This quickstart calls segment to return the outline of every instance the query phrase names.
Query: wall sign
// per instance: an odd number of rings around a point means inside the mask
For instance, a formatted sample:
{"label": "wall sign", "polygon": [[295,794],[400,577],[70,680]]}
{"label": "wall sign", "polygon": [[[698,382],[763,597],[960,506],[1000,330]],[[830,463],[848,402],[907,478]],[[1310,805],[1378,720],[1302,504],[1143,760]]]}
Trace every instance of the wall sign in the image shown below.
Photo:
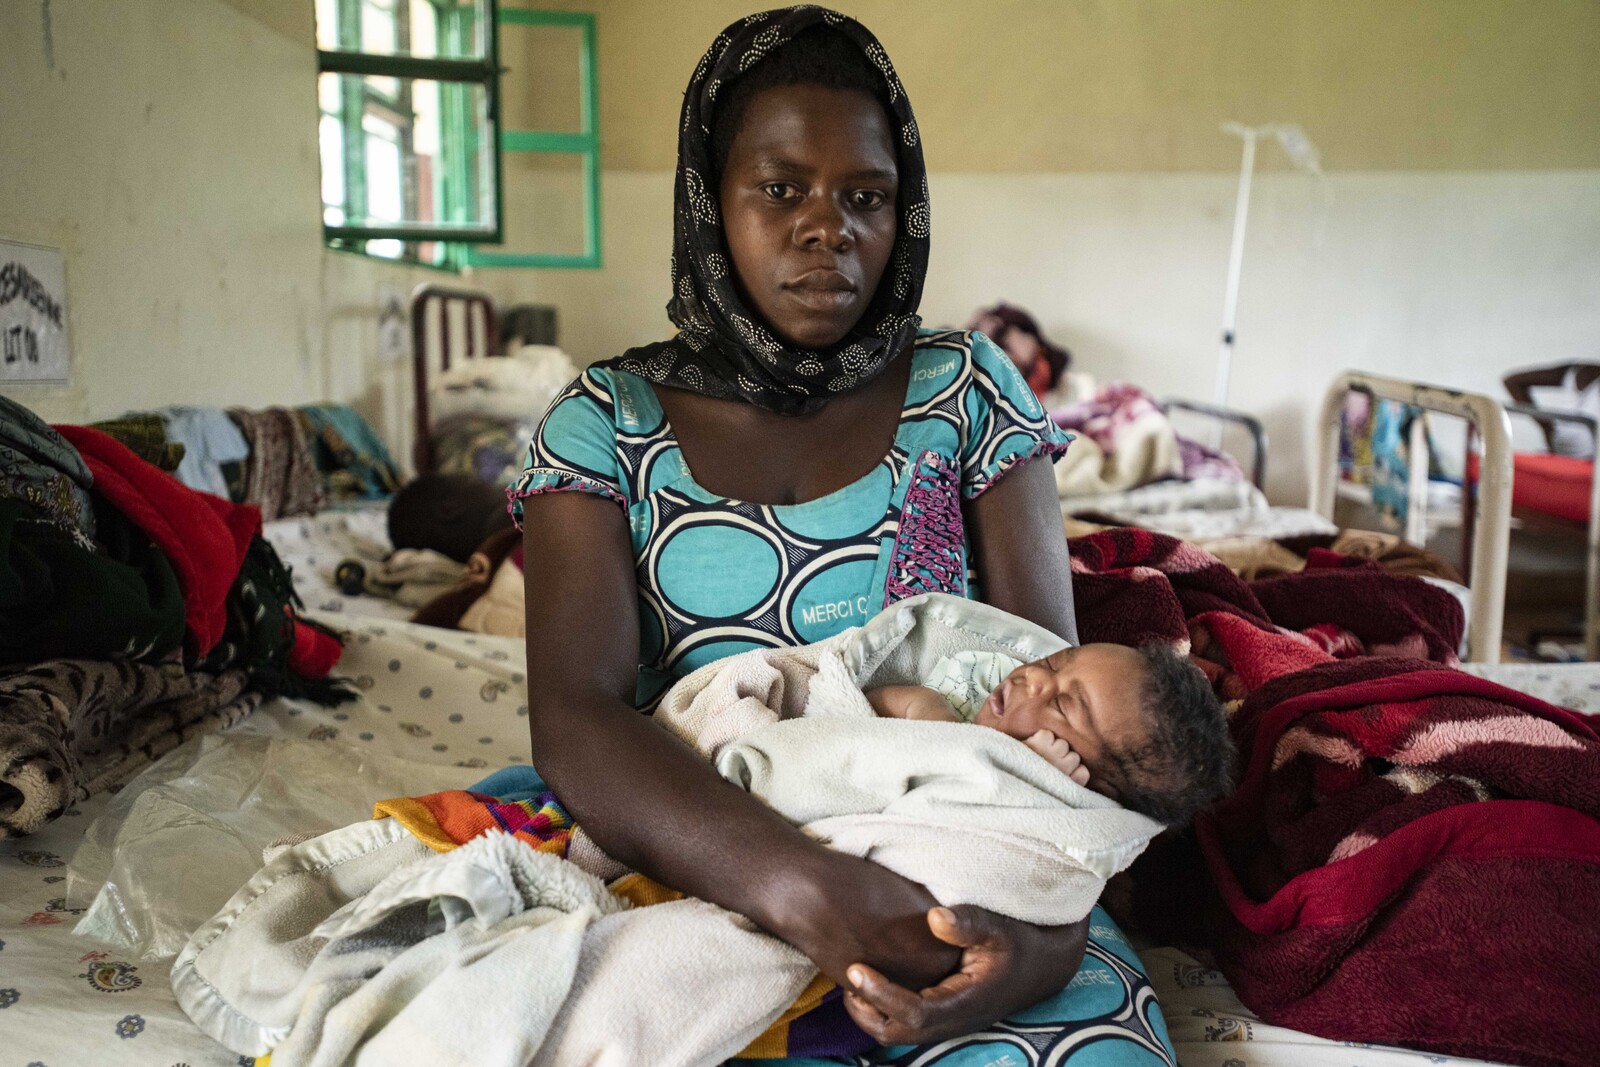
{"label": "wall sign", "polygon": [[0,240],[0,382],[67,382],[71,360],[68,338],[64,262],[60,250]]}
{"label": "wall sign", "polygon": [[410,357],[410,325],[405,294],[399,286],[383,285],[378,288],[378,350],[380,359],[385,362],[398,362]]}

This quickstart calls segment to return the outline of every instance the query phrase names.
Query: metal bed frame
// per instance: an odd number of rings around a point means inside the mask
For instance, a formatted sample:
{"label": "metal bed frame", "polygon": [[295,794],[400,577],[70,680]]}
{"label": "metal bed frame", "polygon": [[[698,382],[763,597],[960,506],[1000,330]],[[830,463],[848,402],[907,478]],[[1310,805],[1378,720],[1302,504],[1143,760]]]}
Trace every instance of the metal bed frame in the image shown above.
{"label": "metal bed frame", "polygon": [[[494,299],[485,292],[424,283],[411,296],[411,315],[414,389],[413,458],[417,474],[429,473],[433,470],[434,460],[429,414],[429,381],[436,354],[439,373],[450,369],[453,353],[464,360],[498,355],[498,328]],[[436,328],[430,332],[430,321]]]}
{"label": "metal bed frame", "polygon": [[[1477,494],[1463,491],[1463,533],[1471,538],[1470,564],[1467,570],[1471,601],[1467,660],[1490,663],[1499,662],[1503,622],[1511,511],[1512,459],[1509,416],[1506,405],[1486,395],[1365,373],[1345,372],[1334,380],[1323,399],[1308,507],[1332,522],[1338,479],[1340,417],[1346,394],[1353,391],[1463,418],[1469,423],[1468,449],[1475,433],[1484,442]],[[1425,522],[1427,463],[1410,463],[1408,540],[1412,539],[1412,522]],[[1420,419],[1413,421],[1410,440],[1411,456],[1427,455],[1426,430]],[[1600,561],[1600,547],[1595,540],[1597,527],[1591,522],[1591,569]],[[1589,597],[1597,596],[1592,572]]]}
{"label": "metal bed frame", "polygon": [[1257,418],[1243,412],[1213,404],[1179,398],[1167,398],[1161,402],[1166,408],[1186,411],[1243,427],[1250,434],[1252,450],[1250,466],[1251,480],[1257,489],[1264,491],[1266,458],[1268,442],[1264,426]]}
{"label": "metal bed frame", "polygon": [[[1600,481],[1591,470],[1588,516],[1586,530],[1586,577],[1584,631],[1585,660],[1600,661]],[[1600,463],[1600,422],[1592,417],[1573,412],[1552,411],[1519,404],[1505,404],[1505,411],[1532,419],[1547,428],[1563,422],[1576,424],[1585,428],[1594,440],[1596,461]],[[1565,526],[1565,520],[1551,518],[1553,523]]]}

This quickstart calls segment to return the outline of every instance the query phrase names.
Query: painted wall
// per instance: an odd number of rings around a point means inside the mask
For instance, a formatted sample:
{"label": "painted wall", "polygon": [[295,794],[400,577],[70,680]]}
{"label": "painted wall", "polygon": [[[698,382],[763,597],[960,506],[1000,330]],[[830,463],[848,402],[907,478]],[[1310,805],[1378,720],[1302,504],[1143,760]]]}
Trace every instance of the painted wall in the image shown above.
{"label": "painted wall", "polygon": [[[314,58],[309,5],[279,1],[143,0],[109,4],[16,2],[0,5],[0,39],[8,45],[0,76],[0,237],[58,247],[65,253],[74,371],[69,387],[9,386],[4,390],[52,421],[85,421],[172,403],[266,405],[327,399],[353,402],[393,436],[404,418],[403,368],[377,364],[376,293],[383,283],[409,287],[435,274],[324,250],[321,239]],[[254,16],[278,15],[278,28]]]}
{"label": "painted wall", "polygon": [[[1315,137],[1333,168],[1347,171],[1600,168],[1600,5],[1590,0],[905,0],[833,0],[830,5],[861,20],[882,40],[916,107],[931,170],[964,172],[1201,171],[1236,168],[1236,148],[1216,133],[1219,121],[1300,121]],[[762,5],[751,0],[501,0],[508,5],[594,10],[600,27],[601,105],[607,167],[629,170],[668,169],[675,159],[675,124],[687,75],[719,30]]]}
{"label": "painted wall", "polygon": [[[1264,152],[1245,265],[1233,402],[1266,416],[1274,437],[1271,494],[1289,501],[1302,496],[1305,421],[1326,381],[1343,366],[1382,370],[1488,390],[1513,363],[1600,356],[1600,20],[1593,0],[1040,0],[837,1],[881,34],[916,102],[934,172],[934,255],[924,311],[930,323],[962,323],[977,304],[1003,297],[1026,305],[1100,378],[1129,377],[1165,394],[1210,395],[1238,149],[1216,129],[1222,119],[1300,121],[1321,148],[1329,177],[1319,183],[1286,169],[1274,148]],[[407,393],[403,367],[380,365],[374,352],[377,288],[442,277],[322,249],[319,232],[311,0],[144,0],[99,4],[20,1],[0,6],[0,39],[11,44],[0,77],[0,235],[65,249],[76,372],[68,389],[10,389],[51,420],[85,420],[164,403],[356,402],[402,448]],[[480,272],[470,280],[512,300],[558,304],[567,346],[582,359],[601,358],[664,334],[674,126],[687,73],[716,31],[754,5],[717,0],[617,0],[538,0],[599,14],[606,268],[599,271]]]}

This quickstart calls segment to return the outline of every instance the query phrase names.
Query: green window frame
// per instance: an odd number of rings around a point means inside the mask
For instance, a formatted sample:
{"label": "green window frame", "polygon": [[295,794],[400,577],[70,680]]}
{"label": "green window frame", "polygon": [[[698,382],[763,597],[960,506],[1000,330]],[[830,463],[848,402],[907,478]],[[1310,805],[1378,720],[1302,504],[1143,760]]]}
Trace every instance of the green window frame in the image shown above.
{"label": "green window frame", "polygon": [[[477,247],[460,248],[460,263],[476,267],[505,268],[564,268],[597,269],[602,266],[601,240],[599,131],[596,17],[593,13],[506,8],[499,10],[499,26],[560,27],[580,30],[579,80],[580,106],[580,130],[573,132],[538,130],[502,130],[499,135],[499,153],[555,153],[581,156],[584,199],[584,248],[580,254],[548,254],[493,251]],[[503,198],[503,180],[496,183],[497,192]]]}
{"label": "green window frame", "polygon": [[[335,223],[324,218],[323,235],[329,247],[373,254],[365,245],[369,240],[401,241],[404,250],[398,258],[419,261],[417,246],[426,242],[445,249],[440,265],[453,266],[468,243],[502,241],[503,229],[499,149],[500,77],[497,0],[484,0],[482,56],[474,58],[435,58],[359,51],[363,0],[335,0],[340,50],[318,49],[318,74],[357,75],[358,92],[348,91],[353,79],[341,79],[336,116],[342,130],[340,187],[348,217],[367,219],[367,131],[363,124],[375,108],[400,132],[398,148],[404,161],[411,119],[410,82],[398,81],[394,95],[373,87],[367,78],[424,79],[439,82],[441,165],[438,177],[438,212],[444,223]],[[413,4],[426,3],[433,11],[437,38],[448,56],[466,53],[476,31],[475,7],[433,0],[409,0]],[[492,216],[474,225],[449,225],[468,217],[473,201],[486,201]],[[485,135],[489,142],[489,160],[481,184],[472,180]],[[473,90],[483,89],[483,117],[474,115]],[[321,122],[332,115],[325,102],[319,109]]]}

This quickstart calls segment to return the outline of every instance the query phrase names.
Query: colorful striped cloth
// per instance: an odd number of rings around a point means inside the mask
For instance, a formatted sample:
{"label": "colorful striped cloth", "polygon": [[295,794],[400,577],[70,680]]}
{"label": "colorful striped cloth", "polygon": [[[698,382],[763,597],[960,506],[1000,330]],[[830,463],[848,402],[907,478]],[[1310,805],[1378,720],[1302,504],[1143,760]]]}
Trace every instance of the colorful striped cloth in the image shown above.
{"label": "colorful striped cloth", "polygon": [[[553,793],[528,768],[522,781],[513,786],[502,773],[477,784],[502,789],[498,794],[476,790],[451,790],[417,797],[382,800],[374,806],[374,818],[391,817],[434,852],[447,852],[490,830],[500,830],[523,841],[536,850],[565,858],[575,822]],[[785,1013],[741,1053],[740,1058],[781,1058],[787,1056],[841,1056],[857,1054],[875,1043],[850,1021],[835,983],[819,974]],[[635,873],[616,878],[607,888],[639,907],[681,899],[683,894]]]}

